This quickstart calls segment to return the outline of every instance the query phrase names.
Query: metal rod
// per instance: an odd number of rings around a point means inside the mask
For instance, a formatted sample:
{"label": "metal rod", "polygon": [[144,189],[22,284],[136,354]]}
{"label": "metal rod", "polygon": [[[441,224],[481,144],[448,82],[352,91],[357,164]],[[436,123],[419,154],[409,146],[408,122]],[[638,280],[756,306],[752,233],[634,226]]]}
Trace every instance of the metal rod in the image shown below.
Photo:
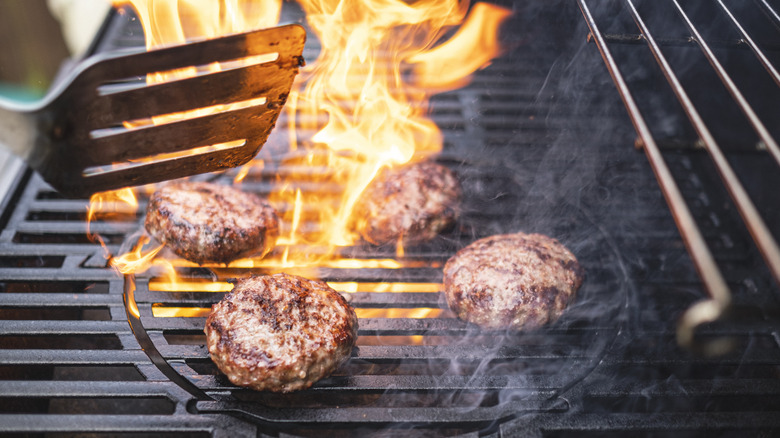
{"label": "metal rod", "polygon": [[648,45],[681,104],[708,151],[721,177],[744,221],[776,279],[780,282],[780,251],[770,233],[711,133],[693,104],[689,97],[637,10],[632,0],[625,0],[635,21],[647,39]]}
{"label": "metal rod", "polygon": [[[603,38],[609,43],[631,44],[635,45],[639,44],[644,45],[645,41],[641,34],[603,34]],[[657,38],[658,43],[663,46],[675,46],[682,47],[696,45],[697,43],[690,38]],[[745,41],[742,39],[735,39],[731,40],[726,40],[710,41],[711,46],[719,48],[744,48]],[[774,45],[768,47],[775,47],[780,50],[780,46]]]}
{"label": "metal rod", "polygon": [[[780,283],[780,249],[738,178],[709,130],[650,33],[648,28],[639,15],[631,0],[626,0],[630,7],[632,15],[646,37],[652,51],[674,91],[706,147],[724,183],[764,259],[774,276],[776,282]],[[752,124],[769,149],[776,161],[780,164],[780,148],[766,129],[722,66],[718,61],[677,0],[672,0],[678,11],[698,42],[708,60]]]}
{"label": "metal rod", "polygon": [[766,0],[756,0],[766,13],[773,21],[773,24],[780,29],[780,15],[772,6],[768,4]]}
{"label": "metal rod", "polygon": [[677,336],[679,344],[685,347],[692,347],[694,330],[698,325],[718,319],[730,302],[730,291],[669,169],[664,160],[659,148],[652,135],[620,70],[609,49],[585,0],[577,0],[595,41],[628,111],[638,134],[643,143],[646,154],[691,257],[711,299],[697,304],[687,310],[678,328]]}
{"label": "metal rod", "polygon": [[139,309],[135,299],[136,284],[134,274],[128,274],[124,276],[124,286],[123,297],[127,318],[131,328],[139,344],[154,365],[171,381],[175,383],[199,400],[211,400],[213,399],[193,383],[177,372],[167,360],[161,354],[149,336],[141,321],[141,317]]}
{"label": "metal rod", "polygon": [[[672,0],[677,8],[686,25],[693,34],[695,40],[702,50],[707,59],[742,110],[745,115],[775,160],[780,164],[780,147],[759,118],[717,58],[706,41],[694,25],[677,0]],[[770,74],[774,73],[774,79],[780,85],[780,77],[760,50],[745,32],[736,19],[723,4],[721,0],[716,0],[730,17],[746,38],[751,47],[759,58],[765,62],[771,69]]]}
{"label": "metal rod", "polygon": [[739,22],[733,14],[723,2],[722,0],[716,0],[723,10],[725,14],[729,17],[742,36],[744,40],[755,54],[763,66],[772,77],[776,84],[780,87],[780,74],[768,59],[762,51]]}

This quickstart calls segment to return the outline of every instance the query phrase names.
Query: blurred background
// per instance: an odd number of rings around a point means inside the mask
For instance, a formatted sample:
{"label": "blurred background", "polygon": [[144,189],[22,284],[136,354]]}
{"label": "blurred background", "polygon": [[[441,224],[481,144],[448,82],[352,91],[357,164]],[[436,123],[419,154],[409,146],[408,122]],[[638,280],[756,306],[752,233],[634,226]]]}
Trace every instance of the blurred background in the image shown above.
{"label": "blurred background", "polygon": [[21,100],[33,100],[42,97],[46,92],[65,62],[79,59],[84,54],[107,14],[111,4],[109,0],[0,0],[0,52],[0,95]]}

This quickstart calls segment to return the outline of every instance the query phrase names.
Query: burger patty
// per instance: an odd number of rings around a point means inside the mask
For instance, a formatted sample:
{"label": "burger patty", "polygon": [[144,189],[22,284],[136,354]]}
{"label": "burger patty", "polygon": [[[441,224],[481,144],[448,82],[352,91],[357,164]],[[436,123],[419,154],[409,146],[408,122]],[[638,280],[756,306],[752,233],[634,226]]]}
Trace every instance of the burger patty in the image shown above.
{"label": "burger patty", "polygon": [[488,329],[515,329],[534,328],[557,320],[574,297],[583,280],[584,272],[574,255],[557,240],[541,234],[518,233],[488,237],[476,241],[459,251],[446,262],[444,269],[444,290],[449,307],[463,320],[471,322]]}
{"label": "burger patty", "polygon": [[263,255],[272,249],[278,236],[279,220],[275,209],[266,201],[255,195],[227,186],[202,182],[182,182],[164,185],[152,195],[147,208],[145,227],[150,234],[181,257],[199,264],[210,263],[226,263],[239,258],[257,254]]}
{"label": "burger patty", "polygon": [[365,240],[377,245],[401,240],[404,245],[413,245],[429,241],[453,224],[459,215],[459,208],[462,192],[460,184],[452,171],[446,167],[433,162],[421,162],[412,165],[382,171],[363,192],[354,209],[355,227]]}
{"label": "burger patty", "polygon": [[283,273],[270,276],[255,276],[238,281],[233,290],[213,306],[205,327],[208,349],[213,361],[233,384],[257,390],[288,392],[307,388],[317,381],[329,375],[349,356],[357,338],[358,322],[355,312],[342,296],[325,283]]}

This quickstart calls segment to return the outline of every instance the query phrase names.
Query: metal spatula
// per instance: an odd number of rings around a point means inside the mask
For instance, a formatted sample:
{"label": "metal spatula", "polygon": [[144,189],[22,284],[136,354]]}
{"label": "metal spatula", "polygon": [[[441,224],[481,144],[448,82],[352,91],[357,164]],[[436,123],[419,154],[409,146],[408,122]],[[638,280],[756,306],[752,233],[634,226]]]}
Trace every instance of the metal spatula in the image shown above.
{"label": "metal spatula", "polygon": [[[301,64],[306,31],[299,25],[288,25],[140,53],[92,57],[86,60],[39,103],[30,105],[0,101],[0,142],[24,159],[56,189],[68,195],[88,195],[95,192],[162,181],[241,165],[253,158],[266,140],[286,100],[294,78]],[[187,67],[194,77],[150,85],[145,80],[148,73],[164,72]],[[186,113],[200,108],[218,112],[206,115]],[[217,61],[223,71],[209,72]],[[243,66],[241,59],[251,62],[249,66]]]}

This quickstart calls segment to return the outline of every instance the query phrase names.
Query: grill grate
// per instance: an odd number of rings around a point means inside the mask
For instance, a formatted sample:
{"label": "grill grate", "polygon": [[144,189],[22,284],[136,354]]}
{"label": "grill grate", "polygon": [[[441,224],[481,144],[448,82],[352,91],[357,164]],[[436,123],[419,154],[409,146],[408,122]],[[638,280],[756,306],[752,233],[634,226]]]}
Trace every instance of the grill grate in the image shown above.
{"label": "grill grate", "polygon": [[[217,373],[203,346],[203,309],[185,317],[172,312],[175,307],[205,309],[224,292],[162,290],[153,271],[137,277],[135,290],[108,269],[102,248],[86,239],[86,200],[61,198],[33,174],[22,175],[0,222],[0,431],[28,435],[269,436],[424,435],[473,436],[699,436],[717,431],[724,436],[774,435],[780,430],[780,337],[776,325],[778,292],[767,269],[755,269],[761,258],[716,183],[718,176],[684,136],[670,136],[662,143],[669,167],[725,279],[731,290],[735,323],[706,325],[698,331],[703,340],[732,336],[735,347],[720,358],[697,357],[676,347],[675,324],[682,311],[702,297],[702,286],[645,160],[628,146],[634,138],[593,44],[584,43],[587,29],[574,5],[565,3],[518,7],[507,37],[515,49],[478,74],[471,86],[433,98],[433,118],[445,133],[445,152],[437,159],[454,170],[464,184],[466,214],[454,230],[395,259],[395,248],[350,247],[342,255],[365,263],[392,257],[402,268],[319,266],[304,274],[328,280],[362,312],[390,308],[435,310],[428,318],[361,318],[359,343],[349,363],[310,390],[286,395],[258,393],[235,388]],[[442,263],[459,248],[482,236],[521,230],[547,233],[565,242],[584,264],[588,275],[577,300],[559,324],[525,334],[482,333],[452,317],[439,295]],[[286,170],[283,134],[275,134],[264,150],[265,167],[248,174],[242,188],[262,194],[269,192],[275,175]],[[134,212],[96,222],[90,228],[107,237],[113,255],[132,242],[142,217]],[[269,268],[199,268],[179,266],[176,271],[187,281],[202,282],[276,270]],[[119,45],[130,45],[139,35],[132,24],[117,27]],[[141,319],[129,318],[122,298],[130,289]],[[233,172],[207,177],[229,183]],[[302,190],[318,189],[301,181]]]}
{"label": "grill grate", "polygon": [[[225,292],[170,292],[154,288],[154,276],[136,278],[135,298],[140,312],[140,321],[161,355],[179,372],[205,392],[230,391],[231,397],[220,396],[218,401],[198,403],[198,407],[208,411],[242,410],[268,421],[348,423],[352,422],[407,423],[419,422],[486,423],[523,411],[561,409],[555,391],[582,377],[598,359],[605,344],[614,337],[619,303],[625,301],[625,292],[610,275],[593,268],[588,275],[599,279],[597,288],[585,288],[581,295],[584,304],[576,307],[556,328],[526,336],[479,333],[453,317],[440,297],[441,266],[457,247],[490,232],[512,232],[506,213],[518,201],[512,196],[498,196],[514,184],[508,174],[495,168],[459,163],[466,193],[481,195],[494,201],[484,210],[479,195],[465,205],[468,213],[457,230],[399,260],[402,268],[342,268],[323,266],[301,271],[287,269],[283,271],[324,279],[340,292],[346,292],[361,317],[358,345],[351,361],[336,375],[321,382],[309,393],[286,395],[258,394],[231,386],[209,360],[202,331],[208,310]],[[188,280],[226,281],[231,278],[280,270],[273,266],[269,269],[213,268],[208,270],[182,268],[178,274]],[[361,265],[373,265],[392,254],[369,247],[354,247],[343,250]],[[371,309],[398,309],[435,313],[433,317],[370,317]],[[268,164],[243,187],[268,187],[278,170]],[[521,400],[500,403],[502,396],[510,392],[523,393]],[[569,218],[558,224],[562,228],[573,226]],[[177,317],[177,312],[193,313],[192,317]],[[520,371],[535,370],[530,378]]]}

